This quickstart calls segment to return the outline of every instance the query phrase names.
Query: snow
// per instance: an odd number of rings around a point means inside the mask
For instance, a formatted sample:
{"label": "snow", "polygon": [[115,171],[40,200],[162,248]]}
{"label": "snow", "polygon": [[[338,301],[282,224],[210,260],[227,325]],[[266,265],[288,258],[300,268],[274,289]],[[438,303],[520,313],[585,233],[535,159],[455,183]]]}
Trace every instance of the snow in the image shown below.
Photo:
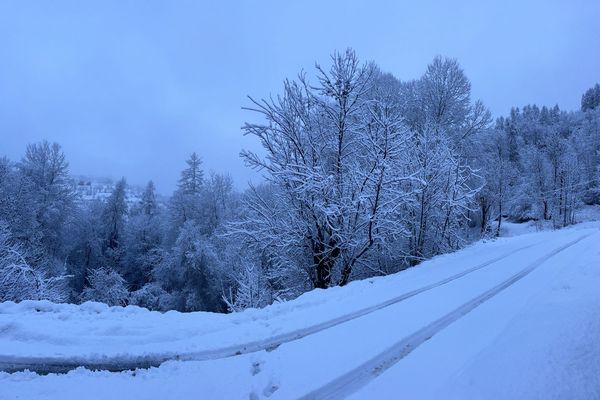
{"label": "snow", "polygon": [[[432,284],[490,260],[498,261],[450,282],[388,306],[269,349],[236,356],[200,361],[167,361],[157,368],[123,372],[94,372],[80,368],[65,374],[38,375],[31,372],[0,373],[0,399],[27,398],[54,399],[129,398],[134,394],[136,399],[193,398],[230,399],[295,398],[327,388],[337,379],[345,375],[357,382],[352,391],[333,392],[333,398],[345,397],[360,398],[473,399],[484,398],[600,398],[600,342],[599,301],[600,273],[600,223],[593,222],[558,231],[535,232],[477,243],[458,252],[440,256],[399,274],[350,283],[347,287],[310,291],[296,300],[234,314],[152,312],[136,307],[108,307],[102,304],[62,305],[45,302],[0,303],[0,358],[25,357],[49,359],[101,361],[113,357],[172,357],[244,344],[294,332],[378,304],[412,290]],[[377,374],[360,366],[383,360],[393,346],[435,320],[448,315],[472,299],[537,262],[540,267],[442,329],[401,359],[378,366]],[[561,252],[555,251],[573,242]]]}
{"label": "snow", "polygon": [[575,215],[577,221],[600,221],[600,205],[586,205],[578,209]]}
{"label": "snow", "polygon": [[[551,230],[553,222],[551,220],[545,221],[535,221],[533,220],[521,223],[517,223],[503,220],[501,224],[501,229],[500,236],[505,237],[520,236],[524,234],[537,232]],[[583,205],[576,211],[575,215],[576,221],[600,221],[600,205]]]}
{"label": "snow", "polygon": [[441,332],[420,348],[350,398],[357,399],[374,398],[399,389],[406,398],[463,400],[470,399],[600,399],[600,344],[597,339],[600,332],[599,312],[600,256],[600,234],[595,234],[579,244],[547,261],[527,279],[516,283],[510,290],[510,296],[498,296],[485,303]]}
{"label": "snow", "polygon": [[516,223],[508,221],[503,221],[501,225],[500,234],[501,237],[507,237],[520,236],[524,234],[536,232],[543,230],[539,223],[535,221],[530,221],[522,223]]}
{"label": "snow", "polygon": [[[598,300],[598,267],[580,259],[576,270],[566,269],[560,272],[555,284],[551,283],[533,299],[518,314],[511,318],[504,328],[489,346],[465,365],[463,370],[442,386],[447,399],[476,399],[487,393],[489,399],[523,398],[532,399],[600,399],[600,343],[598,339],[600,331],[600,304]],[[515,382],[520,384],[505,385],[505,382]]]}

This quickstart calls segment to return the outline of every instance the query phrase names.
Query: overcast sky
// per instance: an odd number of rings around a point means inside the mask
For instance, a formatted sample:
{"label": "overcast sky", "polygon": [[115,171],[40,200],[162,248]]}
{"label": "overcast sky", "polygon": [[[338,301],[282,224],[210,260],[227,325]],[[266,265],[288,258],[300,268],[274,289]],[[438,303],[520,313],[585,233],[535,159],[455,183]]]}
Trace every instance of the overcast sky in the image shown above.
{"label": "overcast sky", "polygon": [[577,109],[583,92],[600,80],[600,1],[443,1],[436,2],[418,1],[330,1],[214,1],[125,1],[49,1],[7,0],[0,3],[0,154],[17,161],[22,155],[26,144],[44,139],[61,143],[74,173],[117,178],[122,176],[139,185],[152,178],[163,194],[172,191],[186,157],[194,150],[202,156],[206,170],[231,173],[239,189],[256,176],[239,160],[240,149],[259,147],[255,139],[242,136],[240,126],[252,116],[240,108],[248,103],[246,96],[262,97],[280,91],[282,80],[314,65],[315,60],[326,63],[332,50],[353,47],[362,60],[375,60],[381,68],[405,80],[419,77],[435,54],[457,58],[472,82],[473,96],[482,99],[496,117],[507,113],[511,106],[535,103]]}

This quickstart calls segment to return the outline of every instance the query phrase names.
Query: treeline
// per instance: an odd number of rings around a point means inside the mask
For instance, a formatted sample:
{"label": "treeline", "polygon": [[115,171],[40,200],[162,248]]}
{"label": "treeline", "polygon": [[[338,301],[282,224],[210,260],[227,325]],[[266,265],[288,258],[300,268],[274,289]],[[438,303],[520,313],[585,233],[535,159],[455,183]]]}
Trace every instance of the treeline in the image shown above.
{"label": "treeline", "polygon": [[246,164],[263,172],[266,182],[237,193],[228,175],[204,175],[200,158],[193,152],[173,194],[165,204],[157,201],[154,185],[150,181],[136,205],[128,207],[125,179],[118,182],[106,200],[81,201],[70,183],[67,161],[58,144],[30,144],[19,163],[0,158],[0,300],[45,299],[74,302],[92,300],[114,305],[134,304],[156,310],[207,311],[234,311],[295,297],[308,290],[346,284],[349,280],[397,272],[438,254],[454,250],[479,237],[499,235],[503,220],[538,220],[559,227],[574,223],[579,205],[600,203],[600,85],[583,94],[581,111],[569,112],[534,105],[512,110],[510,116],[492,122],[489,112],[480,101],[472,101],[470,83],[456,60],[435,58],[420,79],[404,82],[382,71],[373,63],[361,64],[351,50],[332,55],[330,68],[317,67],[313,79],[302,73],[295,81],[286,81],[279,97],[253,101],[249,109],[262,115],[264,122],[244,125],[245,134],[256,136],[264,147],[264,155],[242,152]]}
{"label": "treeline", "polygon": [[23,159],[15,164],[6,159],[0,160],[0,292],[0,300],[50,299],[56,301],[80,302],[90,300],[116,305],[134,304],[157,310],[174,309],[184,311],[201,310],[226,311],[227,307],[222,298],[223,288],[231,286],[234,270],[228,270],[232,256],[225,251],[226,239],[220,239],[218,233],[237,208],[239,194],[233,193],[231,179],[227,176],[212,174],[205,179],[199,157],[194,153],[187,162],[187,168],[182,171],[178,187],[167,204],[158,203],[153,183],[149,182],[136,204],[128,208],[126,184],[124,179],[117,182],[109,198],[82,202],[77,196],[68,174],[67,162],[58,144],[43,143],[29,145]]}

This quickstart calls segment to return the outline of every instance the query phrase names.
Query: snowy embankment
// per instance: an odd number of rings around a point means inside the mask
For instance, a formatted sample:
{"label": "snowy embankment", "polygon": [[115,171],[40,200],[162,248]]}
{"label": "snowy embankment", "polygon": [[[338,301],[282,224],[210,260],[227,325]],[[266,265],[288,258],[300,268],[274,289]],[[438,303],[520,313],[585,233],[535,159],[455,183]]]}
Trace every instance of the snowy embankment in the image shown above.
{"label": "snowy embankment", "polygon": [[312,291],[293,301],[231,315],[203,313],[154,313],[136,307],[112,308],[92,303],[79,306],[34,302],[0,304],[0,363],[25,362],[74,366],[78,363],[98,364],[179,359],[188,361],[165,361],[159,368],[117,373],[76,370],[63,375],[40,376],[30,372],[10,374],[0,373],[0,398],[96,398],[116,398],[134,392],[137,398],[282,398],[393,398],[401,396],[408,398],[470,398],[514,398],[526,393],[529,398],[590,398],[599,397],[600,346],[598,342],[600,306],[600,237],[597,223],[590,223],[559,231],[534,233],[475,244],[459,252],[441,256],[394,276],[354,282],[344,288]]}

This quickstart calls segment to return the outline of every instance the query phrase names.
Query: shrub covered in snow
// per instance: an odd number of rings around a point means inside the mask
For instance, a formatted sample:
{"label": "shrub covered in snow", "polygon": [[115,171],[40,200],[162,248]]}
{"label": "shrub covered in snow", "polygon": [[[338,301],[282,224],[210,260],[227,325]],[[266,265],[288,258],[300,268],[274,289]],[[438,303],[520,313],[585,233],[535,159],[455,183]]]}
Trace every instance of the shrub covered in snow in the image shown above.
{"label": "shrub covered in snow", "polygon": [[27,262],[25,253],[21,246],[13,242],[8,227],[5,223],[0,222],[0,302],[5,301],[40,300],[45,299],[59,302],[64,301],[63,278],[52,278],[46,277],[44,273],[34,268]]}
{"label": "shrub covered in snow", "polygon": [[135,305],[146,308],[150,310],[163,311],[167,311],[175,308],[176,304],[177,298],[163,289],[159,284],[154,283],[150,283],[135,291],[130,294],[129,303],[131,305]]}
{"label": "shrub covered in snow", "polygon": [[120,274],[115,271],[104,268],[99,268],[91,272],[88,278],[89,286],[85,288],[82,294],[82,299],[85,301],[93,301],[102,302],[112,306],[119,305],[127,305],[129,293],[125,285],[125,281]]}
{"label": "shrub covered in snow", "polygon": [[264,276],[260,272],[259,267],[250,263],[245,263],[242,270],[237,278],[235,287],[230,287],[228,292],[222,297],[227,306],[229,311],[234,312],[242,311],[247,308],[258,308],[266,306],[271,302],[271,298],[268,296],[269,292],[265,288]]}

